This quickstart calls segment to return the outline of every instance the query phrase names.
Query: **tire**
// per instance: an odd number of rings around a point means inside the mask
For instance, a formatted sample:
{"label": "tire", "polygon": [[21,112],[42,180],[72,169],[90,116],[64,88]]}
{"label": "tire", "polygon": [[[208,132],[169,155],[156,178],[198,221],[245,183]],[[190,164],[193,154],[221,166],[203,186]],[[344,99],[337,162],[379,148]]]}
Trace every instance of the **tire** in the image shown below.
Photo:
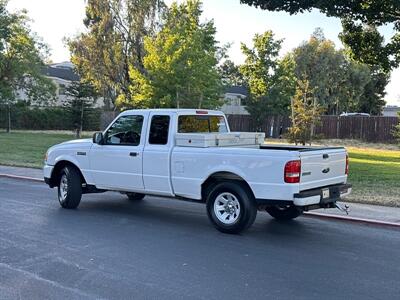
{"label": "tire", "polygon": [[143,199],[145,196],[145,194],[135,193],[126,193],[127,196],[130,201],[138,201],[143,200]]}
{"label": "tire", "polygon": [[210,191],[207,196],[206,203],[208,216],[211,222],[216,228],[218,230],[224,233],[235,234],[239,233],[247,229],[254,223],[257,213],[257,207],[253,196],[246,186],[238,182],[221,182],[223,183],[216,184]]}
{"label": "tire", "polygon": [[61,170],[59,179],[58,188],[58,199],[61,207],[68,209],[74,209],[78,207],[80,203],[82,195],[82,185],[81,176],[79,172],[75,167],[67,166]]}
{"label": "tire", "polygon": [[287,207],[281,206],[275,206],[267,207],[266,210],[271,216],[278,220],[291,220],[296,218],[302,214],[304,212],[299,208],[295,206],[291,205],[292,206],[285,206]]}

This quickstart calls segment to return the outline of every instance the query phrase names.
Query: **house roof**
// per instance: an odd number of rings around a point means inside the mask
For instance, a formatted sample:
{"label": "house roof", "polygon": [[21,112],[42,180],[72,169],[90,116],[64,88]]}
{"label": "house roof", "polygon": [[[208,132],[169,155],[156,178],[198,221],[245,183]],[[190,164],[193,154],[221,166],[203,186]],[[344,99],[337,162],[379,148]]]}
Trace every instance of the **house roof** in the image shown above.
{"label": "house roof", "polygon": [[58,78],[70,81],[79,81],[80,79],[79,75],[74,72],[73,68],[65,67],[56,67],[49,65],[48,65],[44,67],[43,72],[46,76]]}
{"label": "house roof", "polygon": [[387,106],[386,106],[382,109],[385,111],[400,111],[400,107],[398,106],[392,105],[394,106],[389,105]]}
{"label": "house roof", "polygon": [[238,94],[245,96],[248,96],[249,94],[248,89],[246,87],[242,86],[227,86],[225,89],[225,93]]}

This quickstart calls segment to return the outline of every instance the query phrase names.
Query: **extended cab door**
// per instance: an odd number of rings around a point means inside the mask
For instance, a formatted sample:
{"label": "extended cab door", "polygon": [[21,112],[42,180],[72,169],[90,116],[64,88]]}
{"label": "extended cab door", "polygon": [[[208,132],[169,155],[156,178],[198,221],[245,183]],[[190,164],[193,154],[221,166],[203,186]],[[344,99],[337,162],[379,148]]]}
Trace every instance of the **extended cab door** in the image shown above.
{"label": "extended cab door", "polygon": [[144,112],[120,116],[107,130],[104,135],[104,145],[93,144],[90,153],[90,168],[95,184],[98,188],[123,190],[130,191],[140,191],[144,189],[142,173],[142,164],[144,143],[147,117],[148,113]]}
{"label": "extended cab door", "polygon": [[148,133],[148,137],[145,144],[145,149],[143,157],[143,178],[146,191],[155,194],[172,196],[173,194],[170,175],[170,161],[171,153],[174,143],[173,136],[174,138],[173,114],[162,112],[152,112],[149,116]]}

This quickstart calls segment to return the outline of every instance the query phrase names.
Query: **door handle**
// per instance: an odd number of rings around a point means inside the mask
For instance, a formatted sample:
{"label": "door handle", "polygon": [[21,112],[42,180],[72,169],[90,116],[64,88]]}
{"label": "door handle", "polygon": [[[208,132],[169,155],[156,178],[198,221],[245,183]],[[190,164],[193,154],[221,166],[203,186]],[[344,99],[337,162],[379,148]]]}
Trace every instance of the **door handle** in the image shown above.
{"label": "door handle", "polygon": [[135,157],[139,155],[139,153],[135,152],[131,152],[130,151],[129,156]]}

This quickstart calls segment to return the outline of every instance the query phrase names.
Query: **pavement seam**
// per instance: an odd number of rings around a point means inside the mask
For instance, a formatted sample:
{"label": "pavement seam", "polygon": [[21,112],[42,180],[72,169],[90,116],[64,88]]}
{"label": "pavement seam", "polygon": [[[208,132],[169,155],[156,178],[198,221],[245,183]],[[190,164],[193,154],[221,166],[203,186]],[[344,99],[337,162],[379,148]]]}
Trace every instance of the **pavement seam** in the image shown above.
{"label": "pavement seam", "polygon": [[[329,219],[333,219],[343,221],[347,221],[357,223],[371,224],[375,225],[393,227],[400,227],[400,223],[398,223],[382,221],[371,219],[360,218],[347,216],[331,215],[324,214],[315,212],[305,212],[304,215],[306,216],[320,218]],[[13,179],[17,179],[33,181],[38,182],[44,182],[44,179],[37,178],[25,176],[15,175],[0,173],[0,177],[4,177]]]}
{"label": "pavement seam", "polygon": [[32,181],[39,182],[44,182],[44,179],[37,178],[25,176],[15,175],[0,173],[0,177],[4,177],[14,179],[19,179]]}
{"label": "pavement seam", "polygon": [[7,269],[11,271],[21,273],[26,276],[32,279],[48,284],[53,287],[68,291],[77,295],[81,297],[92,298],[97,296],[86,292],[76,288],[65,286],[64,285],[60,283],[40,276],[39,274],[32,272],[4,263],[0,263],[0,267]]}
{"label": "pavement seam", "polygon": [[369,219],[354,217],[347,216],[331,215],[324,214],[316,212],[307,212],[303,214],[306,216],[313,217],[317,218],[332,219],[357,223],[371,224],[375,225],[391,227],[395,227],[399,228],[400,227],[400,223],[389,222],[376,220],[374,219]]}

